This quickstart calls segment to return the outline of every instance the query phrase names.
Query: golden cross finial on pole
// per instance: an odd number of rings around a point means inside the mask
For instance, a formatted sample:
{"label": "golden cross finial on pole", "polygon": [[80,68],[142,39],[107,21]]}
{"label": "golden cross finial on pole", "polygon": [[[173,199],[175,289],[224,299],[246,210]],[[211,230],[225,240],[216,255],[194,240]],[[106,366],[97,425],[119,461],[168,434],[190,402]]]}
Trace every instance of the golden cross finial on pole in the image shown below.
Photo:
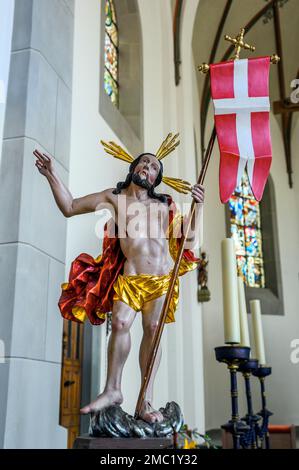
{"label": "golden cross finial on pole", "polygon": [[245,28],[241,28],[240,32],[235,39],[230,37],[231,36],[225,35],[224,39],[230,42],[234,45],[235,49],[235,53],[233,59],[235,60],[239,60],[239,58],[240,52],[242,48],[252,51],[252,52],[255,51],[255,46],[252,46],[248,44],[243,41],[245,32]]}
{"label": "golden cross finial on pole", "polygon": [[[255,46],[250,45],[246,43],[243,41],[245,33],[245,28],[241,28],[240,32],[237,36],[236,38],[231,38],[230,36],[226,35],[225,34],[224,39],[228,41],[234,45],[235,49],[235,53],[233,57],[233,60],[239,60],[240,53],[241,49],[246,49],[251,51],[255,51]],[[198,71],[203,73],[205,74],[209,72],[209,68],[210,68],[209,64],[206,63],[202,63],[202,64],[198,66]],[[270,60],[272,64],[276,64],[279,62],[280,58],[277,54],[273,54],[270,58]]]}

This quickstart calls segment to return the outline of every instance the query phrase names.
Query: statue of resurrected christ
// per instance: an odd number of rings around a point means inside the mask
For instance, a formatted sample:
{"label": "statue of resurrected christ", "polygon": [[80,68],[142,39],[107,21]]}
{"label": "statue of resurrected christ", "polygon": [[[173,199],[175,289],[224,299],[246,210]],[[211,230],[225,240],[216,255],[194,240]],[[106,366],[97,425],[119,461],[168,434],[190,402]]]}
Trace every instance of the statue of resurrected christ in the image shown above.
{"label": "statue of resurrected christ", "polygon": [[[124,182],[117,183],[116,188],[111,188],[75,199],[57,174],[51,157],[35,149],[33,153],[36,158],[35,164],[40,174],[47,178],[57,205],[64,216],[69,217],[105,209],[111,211],[112,217],[104,227],[103,254],[95,258],[85,253],[80,254],[72,263],[69,276],[69,282],[62,284],[62,291],[58,305],[64,318],[79,322],[89,319],[92,324],[99,325],[105,321],[107,313],[112,312],[112,330],[109,341],[107,378],[103,392],[93,401],[81,409],[82,414],[95,413],[108,406],[123,403],[123,396],[121,390],[122,371],[129,353],[131,344],[130,329],[138,311],[142,313],[143,336],[141,341],[139,358],[142,382],[144,377],[150,348],[168,287],[173,263],[169,255],[175,260],[181,233],[176,229],[184,227],[184,219],[177,209],[171,197],[165,194],[157,193],[155,189],[162,181],[180,192],[190,191],[192,196],[197,203],[192,222],[192,227],[200,227],[204,200],[204,187],[198,184],[192,186],[182,180],[163,176],[163,165],[161,160],[177,146],[176,136],[169,134],[156,154],[143,153],[135,159],[119,146],[113,143],[103,143],[107,153],[130,163],[129,171]],[[161,347],[160,345],[139,417],[150,423],[163,421],[163,415],[152,407],[154,382],[161,358]],[[194,229],[192,237],[188,238],[188,249],[184,249],[179,275],[197,268],[199,261],[190,249],[197,246],[199,230]],[[173,322],[179,295],[179,281],[177,281],[165,322]]]}

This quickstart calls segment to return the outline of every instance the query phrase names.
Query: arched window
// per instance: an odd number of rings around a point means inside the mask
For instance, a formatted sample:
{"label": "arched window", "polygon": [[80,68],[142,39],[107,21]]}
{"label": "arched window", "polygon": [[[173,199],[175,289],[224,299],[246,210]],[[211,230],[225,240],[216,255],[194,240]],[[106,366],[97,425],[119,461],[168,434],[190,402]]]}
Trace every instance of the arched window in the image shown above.
{"label": "arched window", "polygon": [[237,263],[238,271],[238,275],[243,277],[245,284],[250,287],[254,287],[265,288],[265,280],[264,265],[262,243],[262,231],[260,210],[260,206],[253,196],[251,190],[247,174],[245,171],[240,184],[236,189],[229,201],[230,225],[231,237],[235,240]]}
{"label": "arched window", "polygon": [[247,174],[245,171],[241,182],[230,199],[226,207],[227,236],[234,239],[236,246],[236,252],[238,275],[244,278],[247,308],[250,312],[249,300],[260,299],[262,304],[262,310],[263,314],[280,315],[284,314],[278,235],[274,185],[270,174],[266,184],[262,200],[260,202],[256,201],[252,194]]}
{"label": "arched window", "polygon": [[118,107],[119,101],[119,93],[118,70],[119,54],[118,45],[119,47],[118,31],[116,14],[113,0],[105,0],[105,47],[104,66],[105,64],[104,73],[104,87],[107,94],[110,98],[112,103]]}
{"label": "arched window", "polygon": [[141,22],[137,0],[104,0],[99,3],[101,16],[100,25],[100,55],[99,59],[100,71],[99,102],[99,112],[108,125],[132,154],[140,154],[143,149],[143,72]]}

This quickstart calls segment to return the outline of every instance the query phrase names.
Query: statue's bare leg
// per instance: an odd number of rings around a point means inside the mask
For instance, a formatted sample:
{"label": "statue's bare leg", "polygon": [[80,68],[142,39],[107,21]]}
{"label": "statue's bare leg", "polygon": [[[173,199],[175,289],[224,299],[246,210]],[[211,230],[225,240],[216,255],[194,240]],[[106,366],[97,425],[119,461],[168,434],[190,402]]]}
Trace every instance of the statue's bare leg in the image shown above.
{"label": "statue's bare leg", "polygon": [[[143,332],[143,336],[141,344],[139,357],[141,372],[142,384],[146,372],[146,368],[150,349],[159,320],[160,314],[164,303],[165,295],[164,295],[155,300],[145,303],[142,313]],[[150,423],[155,422],[161,422],[163,419],[163,415],[152,407],[153,399],[153,388],[156,374],[160,363],[162,352],[161,346],[160,344],[148,386],[140,415],[142,419]]]}
{"label": "statue's bare leg", "polygon": [[118,301],[113,303],[112,322],[112,330],[109,341],[108,350],[108,366],[106,384],[103,392],[93,402],[79,410],[83,414],[87,414],[92,412],[96,412],[108,406],[115,404],[121,404],[123,401],[123,397],[121,391],[121,381],[123,368],[129,353],[131,345],[130,329],[137,313],[126,304],[120,301]]}

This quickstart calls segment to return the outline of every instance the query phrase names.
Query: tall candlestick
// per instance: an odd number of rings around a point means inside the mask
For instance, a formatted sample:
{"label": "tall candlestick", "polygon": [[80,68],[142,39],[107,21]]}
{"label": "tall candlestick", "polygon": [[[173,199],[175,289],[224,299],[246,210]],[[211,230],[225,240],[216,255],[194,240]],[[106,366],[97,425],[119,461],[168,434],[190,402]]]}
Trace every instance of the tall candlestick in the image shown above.
{"label": "tall candlestick", "polygon": [[246,305],[245,292],[243,278],[239,276],[238,277],[238,293],[239,305],[240,327],[240,345],[250,347],[250,342],[247,311]]}
{"label": "tall candlestick", "polygon": [[236,344],[240,343],[240,323],[239,316],[238,295],[237,278],[236,259],[234,242],[231,238],[227,238],[222,241],[221,245],[222,259],[222,271],[223,293],[224,324],[225,343],[230,344]]}
{"label": "tall candlestick", "polygon": [[252,316],[253,336],[254,334],[255,351],[256,357],[259,361],[259,364],[263,366],[266,364],[265,353],[264,340],[262,323],[261,314],[260,300],[250,300],[250,307]]}

